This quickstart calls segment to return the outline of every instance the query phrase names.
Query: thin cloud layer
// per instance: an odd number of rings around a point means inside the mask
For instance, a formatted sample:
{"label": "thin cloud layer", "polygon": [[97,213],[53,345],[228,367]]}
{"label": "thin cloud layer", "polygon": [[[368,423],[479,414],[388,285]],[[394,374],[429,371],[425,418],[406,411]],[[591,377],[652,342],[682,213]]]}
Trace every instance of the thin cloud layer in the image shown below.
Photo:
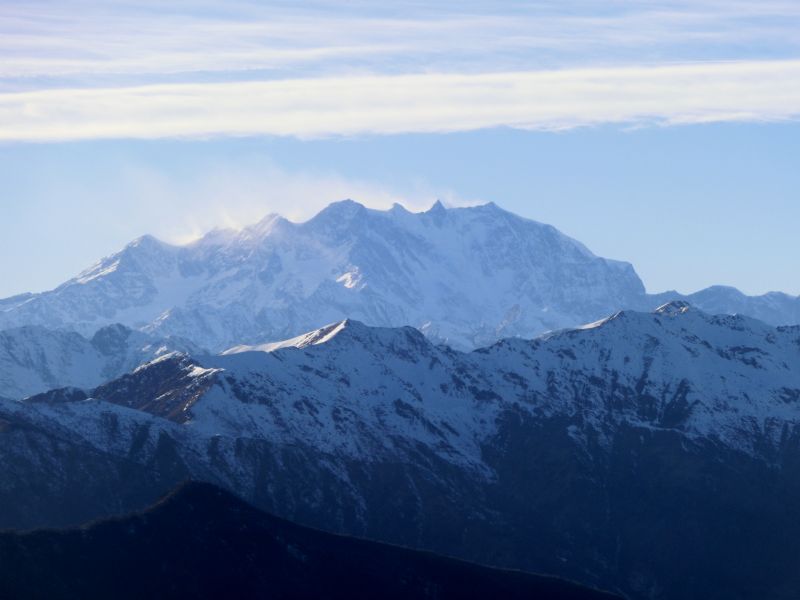
{"label": "thin cloud layer", "polygon": [[384,4],[307,2],[299,6],[284,2],[226,3],[223,12],[199,1],[171,3],[107,3],[67,0],[59,3],[11,0],[0,5],[0,75],[8,86],[49,86],[48,79],[90,85],[116,75],[132,83],[146,83],[155,76],[172,82],[190,75],[196,79],[247,77],[251,71],[267,71],[276,76],[355,72],[389,73],[430,71],[495,72],[629,63],[634,59],[654,64],[666,61],[793,57],[800,51],[800,10],[795,3],[766,0],[759,3],[711,0],[643,2],[441,2],[431,6],[409,0]]}
{"label": "thin cloud layer", "polygon": [[171,177],[154,169],[140,166],[127,168],[119,184],[137,211],[149,214],[168,213],[168,217],[160,220],[150,232],[167,241],[179,244],[190,242],[217,227],[237,229],[256,223],[270,213],[276,213],[298,223],[312,217],[332,202],[349,198],[375,209],[386,210],[396,203],[416,212],[429,209],[436,199],[440,199],[448,206],[469,206],[483,202],[461,198],[450,190],[432,187],[421,182],[402,191],[367,180],[349,178],[335,173],[320,171],[291,171],[277,167],[268,160],[251,161],[239,165],[210,166],[190,180]]}
{"label": "thin cloud layer", "polygon": [[433,4],[407,0],[384,3],[336,2],[235,1],[221,5],[203,0],[126,2],[13,0],[0,4],[0,141],[272,135],[307,137],[415,132],[448,132],[494,127],[556,129],[603,123],[648,124],[793,119],[798,113],[798,62],[800,58],[800,8],[797,3],[775,0],[756,2],[730,0],[588,1],[444,1]]}
{"label": "thin cloud layer", "polygon": [[415,132],[451,132],[495,127],[552,130],[607,123],[632,124],[674,124],[748,120],[771,121],[792,119],[800,115],[800,60],[790,61],[759,61],[661,66],[476,74],[435,74],[312,78],[270,81],[159,85],[90,89],[60,89],[0,94],[0,139],[9,141],[181,137],[228,135],[271,135],[304,137]]}

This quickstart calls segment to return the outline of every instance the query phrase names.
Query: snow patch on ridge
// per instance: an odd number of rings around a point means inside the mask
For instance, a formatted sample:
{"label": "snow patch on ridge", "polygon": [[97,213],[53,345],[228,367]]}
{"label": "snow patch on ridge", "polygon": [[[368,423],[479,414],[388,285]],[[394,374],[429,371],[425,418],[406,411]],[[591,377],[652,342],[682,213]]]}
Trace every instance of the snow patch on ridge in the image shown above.
{"label": "snow patch on ridge", "polygon": [[680,300],[675,300],[666,303],[656,308],[654,312],[658,314],[672,316],[686,313],[692,308],[688,302]]}
{"label": "snow patch on ridge", "polygon": [[311,332],[287,340],[257,345],[242,345],[236,346],[222,352],[221,355],[229,355],[247,352],[272,352],[276,350],[287,348],[302,348],[313,345],[323,344],[331,340],[353,322],[346,320],[330,324]]}

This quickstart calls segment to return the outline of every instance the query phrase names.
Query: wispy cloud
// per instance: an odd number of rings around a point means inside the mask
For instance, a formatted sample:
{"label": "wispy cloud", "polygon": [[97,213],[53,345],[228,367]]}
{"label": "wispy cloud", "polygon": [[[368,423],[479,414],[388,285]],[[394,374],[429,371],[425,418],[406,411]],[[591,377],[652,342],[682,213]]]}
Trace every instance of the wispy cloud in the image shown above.
{"label": "wispy cloud", "polygon": [[316,78],[272,81],[155,85],[119,88],[56,90],[0,94],[0,140],[59,140],[105,138],[145,138],[259,134],[306,137],[413,132],[450,132],[502,126],[525,129],[558,129],[605,123],[642,124],[675,124],[726,121],[791,119],[800,115],[800,61],[759,61],[681,65],[477,74],[437,74]]}
{"label": "wispy cloud", "polygon": [[769,120],[793,118],[798,114],[798,60],[800,56],[800,4],[784,1],[701,0],[528,2],[467,0],[430,3],[407,0],[385,3],[312,1],[301,3],[280,1],[215,3],[199,0],[126,2],[13,0],[0,4],[0,140],[28,140],[273,134],[303,136],[452,131],[501,126],[547,129],[606,123],[679,123],[724,120]]}
{"label": "wispy cloud", "polygon": [[307,220],[334,201],[351,198],[371,208],[387,210],[397,203],[412,211],[427,210],[438,198],[449,206],[463,206],[480,203],[480,199],[466,199],[447,189],[435,188],[423,181],[399,189],[365,179],[346,177],[334,172],[307,170],[289,170],[279,167],[266,157],[247,161],[242,164],[211,165],[191,179],[175,177],[164,171],[140,165],[128,165],[120,174],[119,187],[130,200],[127,204],[135,208],[130,216],[132,221],[142,214],[163,216],[148,222],[150,232],[167,241],[181,244],[194,240],[216,227],[239,229],[257,222],[268,214],[276,213],[297,222]]}
{"label": "wispy cloud", "polygon": [[351,72],[402,73],[427,71],[494,72],[637,62],[687,61],[693,58],[719,60],[788,57],[800,51],[800,8],[797,3],[766,0],[757,3],[713,0],[641,2],[443,2],[439,3],[389,2],[377,9],[373,3],[288,2],[225,2],[224,12],[205,2],[141,3],[77,1],[45,2],[11,0],[0,5],[0,79],[36,79],[35,85],[48,86],[47,78],[87,85],[112,75],[129,77],[128,83],[148,83],[154,77],[241,77],[252,71],[267,71],[280,76]]}
{"label": "wispy cloud", "polygon": [[176,168],[162,153],[135,155],[111,152],[92,160],[78,160],[65,169],[63,156],[70,148],[56,149],[57,158],[29,165],[35,181],[16,188],[6,163],[2,172],[4,220],[0,220],[0,255],[17,259],[0,261],[0,298],[17,293],[50,289],[142,234],[149,233],[166,241],[179,244],[189,242],[217,227],[238,228],[255,223],[270,213],[279,213],[294,221],[305,221],[333,201],[351,198],[371,208],[388,209],[395,201],[414,211],[427,210],[437,198],[455,207],[476,203],[480,198],[465,199],[441,184],[435,185],[423,180],[389,183],[370,178],[368,174],[356,176],[342,174],[323,166],[281,167],[270,153],[258,149],[236,154],[235,161],[215,153],[189,158],[182,168]]}

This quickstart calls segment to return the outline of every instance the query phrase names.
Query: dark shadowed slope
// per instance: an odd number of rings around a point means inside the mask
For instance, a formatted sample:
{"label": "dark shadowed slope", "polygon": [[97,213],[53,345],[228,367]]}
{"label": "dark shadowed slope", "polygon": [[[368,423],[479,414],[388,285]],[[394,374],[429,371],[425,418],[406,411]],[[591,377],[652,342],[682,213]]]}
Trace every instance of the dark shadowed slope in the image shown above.
{"label": "dark shadowed slope", "polygon": [[439,556],[308,529],[263,513],[210,484],[189,483],[143,513],[71,530],[0,534],[0,598],[293,598],[526,598],[530,599],[609,600],[616,597],[558,579],[484,567]]}

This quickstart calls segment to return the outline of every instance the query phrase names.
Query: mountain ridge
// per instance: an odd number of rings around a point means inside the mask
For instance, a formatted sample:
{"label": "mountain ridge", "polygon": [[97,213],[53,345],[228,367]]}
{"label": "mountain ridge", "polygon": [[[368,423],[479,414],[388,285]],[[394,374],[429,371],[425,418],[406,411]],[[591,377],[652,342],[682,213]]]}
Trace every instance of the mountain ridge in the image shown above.
{"label": "mountain ridge", "polygon": [[[553,332],[531,340],[509,338],[467,353],[434,343],[414,328],[373,328],[354,321],[338,322],[306,337],[325,341],[216,356],[167,355],[86,393],[52,391],[25,401],[0,404],[0,464],[6,475],[0,494],[10,495],[0,524],[36,522],[49,514],[63,523],[122,504],[129,507],[185,478],[198,478],[220,485],[264,509],[303,524],[457,556],[488,564],[555,574],[638,598],[726,598],[745,589],[751,597],[777,597],[774,586],[797,579],[790,551],[800,530],[787,510],[800,495],[800,327],[773,327],[745,316],[709,315],[676,301],[653,312],[622,311],[584,327]],[[147,476],[132,499],[123,481]],[[58,507],[41,505],[50,498],[59,498]],[[74,489],[64,474],[78,479]],[[657,548],[644,539],[663,540]]]}

